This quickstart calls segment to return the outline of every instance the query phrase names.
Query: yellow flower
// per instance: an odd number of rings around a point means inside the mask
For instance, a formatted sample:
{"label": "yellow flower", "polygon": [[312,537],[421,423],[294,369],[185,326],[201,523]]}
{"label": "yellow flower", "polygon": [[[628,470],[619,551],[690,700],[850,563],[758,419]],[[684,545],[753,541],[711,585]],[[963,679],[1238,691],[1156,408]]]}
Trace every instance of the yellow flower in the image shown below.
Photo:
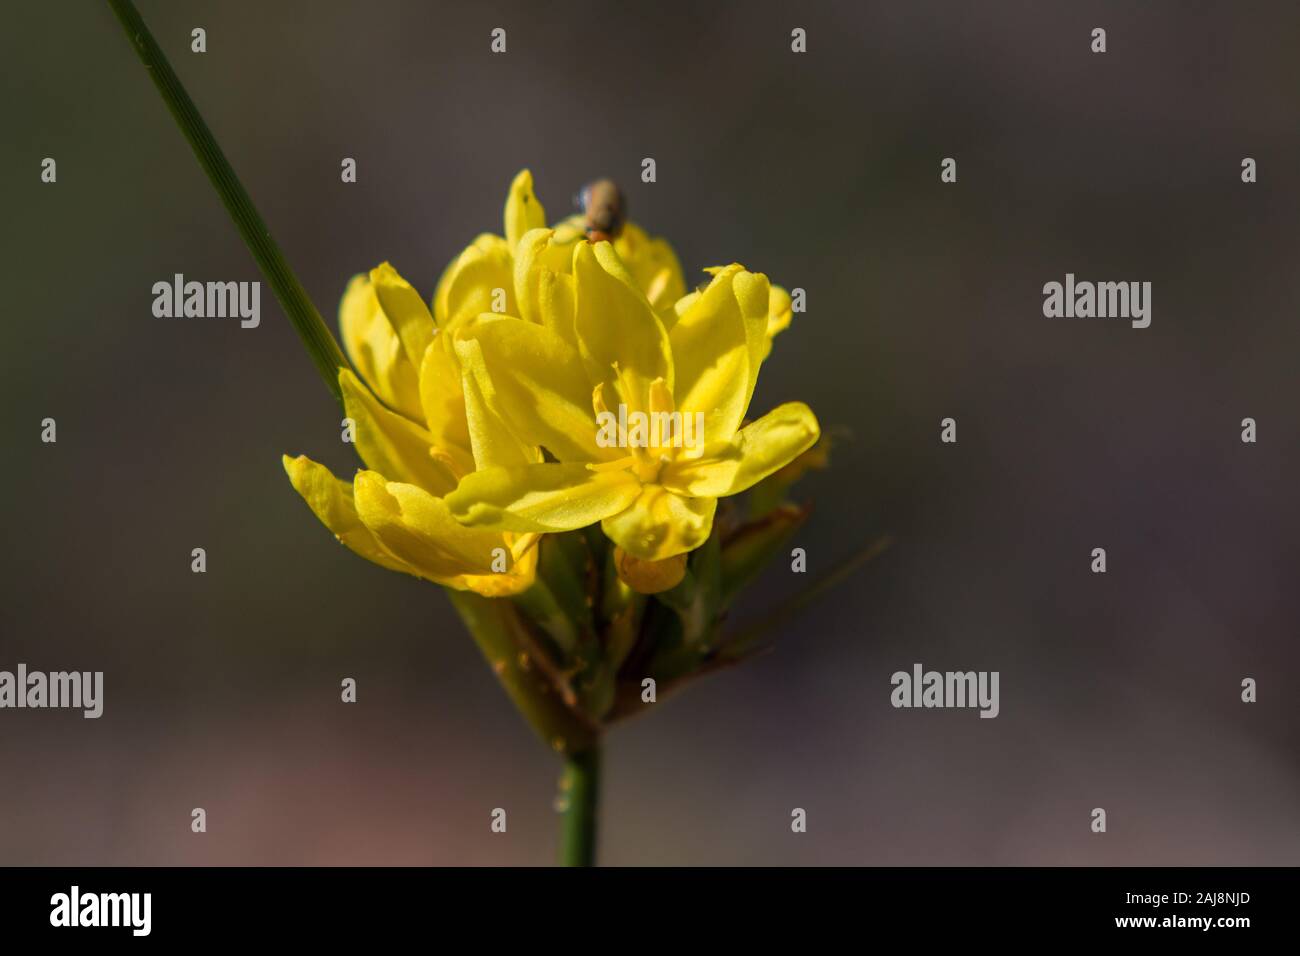
{"label": "yellow flower", "polygon": [[461,476],[483,465],[517,465],[539,460],[535,451],[519,443],[500,424],[478,418],[471,438],[459,372],[445,330],[439,330],[419,294],[386,263],[350,282],[339,309],[345,348],[365,383],[349,369],[338,370],[347,416],[355,426],[355,448],[366,465],[350,484],[335,477],[326,467],[303,456],[282,459],[291,482],[320,520],[351,550],[377,564],[455,588],[494,597],[517,593],[531,586],[537,565],[536,536],[469,529],[452,519],[444,499]]}
{"label": "yellow flower", "polygon": [[[521,474],[542,465],[541,447],[562,461],[600,464],[609,470],[600,483],[622,486],[620,501],[631,492],[618,471],[634,473],[645,489],[616,512],[586,521],[580,508],[557,527],[579,527],[604,518],[607,531],[632,559],[651,561],[684,553],[708,536],[716,496],[740,491],[789,459],[755,471],[769,450],[754,451],[754,439],[775,427],[782,440],[816,441],[816,421],[788,405],[737,433],[753,384],[750,374],[738,411],[738,393],[730,395],[727,415],[711,411],[707,434],[722,439],[707,457],[673,448],[634,449],[632,456],[588,456],[595,403],[604,401],[604,379],[569,361],[583,349],[577,333],[578,261],[592,254],[580,216],[571,216],[549,230],[528,169],[515,176],[505,201],[504,236],[483,233],[443,271],[430,308],[388,263],[352,280],[340,306],[340,324],[347,353],[360,376],[339,370],[347,417],[355,422],[357,451],[367,466],[348,484],[306,457],[283,459],[291,482],[324,524],[349,548],[377,564],[492,597],[520,593],[535,577],[537,528],[514,519],[459,523],[448,510],[449,496],[461,480],[478,472]],[[499,368],[491,375],[477,329],[506,318],[544,334],[544,346],[562,350],[560,367],[579,371],[570,384],[588,389],[582,416],[564,422],[565,427],[588,435],[571,446],[534,437],[508,417],[512,408],[549,399],[536,392],[529,367]],[[681,326],[680,340],[693,350],[710,346],[702,330],[716,305],[707,288],[687,295],[679,263],[670,245],[629,222],[608,249],[619,266],[620,279],[662,332]],[[790,297],[760,276],[763,295],[746,300],[750,311],[763,298],[762,319],[747,313],[744,327],[754,376],[773,336],[790,323]],[[670,411],[671,376],[654,386],[622,376],[645,410]],[[700,385],[688,397],[703,409],[715,385]],[[710,270],[730,283],[740,267]],[[738,455],[744,448],[751,459],[742,469]],[[729,373],[718,368],[708,376],[711,382]],[[669,460],[662,485],[653,480]],[[723,359],[734,368],[740,359],[731,353]],[[620,382],[608,381],[616,398]],[[642,511],[659,517],[647,523]]]}
{"label": "yellow flower", "polygon": [[[446,500],[453,516],[469,526],[514,533],[562,532],[600,522],[607,536],[632,558],[660,562],[692,550],[708,539],[718,498],[742,492],[806,450],[819,438],[818,422],[804,403],[787,403],[747,426],[742,425],[769,342],[771,291],[767,278],[732,265],[715,269],[708,287],[681,299],[670,309],[657,309],[609,242],[573,242],[569,274],[551,267],[557,235],[534,229],[521,237],[516,258],[516,290],[522,290],[522,318],[488,314],[465,320],[454,336],[464,375],[471,428],[477,416],[504,423],[518,438],[547,452],[554,461],[487,467],[465,476]],[[618,408],[617,417],[661,422],[642,438],[611,445],[604,427]],[[703,435],[688,443],[680,441],[693,421],[703,421]]]}

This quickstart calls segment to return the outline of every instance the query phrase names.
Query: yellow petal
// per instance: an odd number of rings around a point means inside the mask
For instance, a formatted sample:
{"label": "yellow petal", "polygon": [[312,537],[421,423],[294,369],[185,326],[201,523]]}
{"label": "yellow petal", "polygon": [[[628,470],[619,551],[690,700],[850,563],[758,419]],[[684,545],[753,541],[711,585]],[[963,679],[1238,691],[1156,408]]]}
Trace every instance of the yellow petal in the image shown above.
{"label": "yellow petal", "polygon": [[514,283],[520,317],[533,323],[546,326],[575,348],[574,321],[574,286],[571,272],[574,246],[580,237],[572,234],[566,239],[559,238],[555,230],[537,229],[526,234],[515,248]]}
{"label": "yellow petal", "polygon": [[359,518],[354,502],[352,484],[336,478],[326,467],[303,456],[292,458],[286,455],[282,459],[283,465],[293,486],[322,523],[350,550],[368,560],[390,569],[412,574],[417,573],[403,561],[385,549]]}
{"label": "yellow petal", "polygon": [[476,469],[500,466],[510,468],[542,461],[536,448],[525,444],[518,439],[499,414],[499,403],[490,377],[485,370],[481,344],[473,339],[464,339],[457,342],[456,347],[466,373],[463,380],[466,417]]}
{"label": "yellow petal", "polygon": [[407,358],[401,340],[384,314],[367,275],[357,275],[349,283],[340,304],[339,322],[344,346],[350,359],[363,379],[380,399],[392,409],[415,421],[422,420],[415,366]]}
{"label": "yellow petal", "polygon": [[708,441],[725,441],[733,435],[742,422],[756,382],[763,351],[769,296],[766,276],[747,272],[737,264],[717,270],[708,287],[680,314],[669,335],[678,379],[675,391],[678,409],[685,413],[705,412],[705,436]]}
{"label": "yellow petal", "polygon": [[418,369],[425,351],[433,336],[435,327],[432,315],[419,294],[389,263],[385,262],[371,271],[370,279],[383,312],[402,342],[403,349],[412,369]]}
{"label": "yellow petal", "polygon": [[491,468],[466,476],[446,500],[452,514],[463,524],[494,530],[524,532],[561,532],[585,527],[626,508],[639,494],[640,482],[627,470],[592,470],[581,464],[541,463],[514,469]]}
{"label": "yellow petal", "polygon": [[699,457],[680,457],[666,463],[661,470],[658,479],[660,483],[676,493],[686,496],[722,497],[727,494],[739,470],[742,455],[737,434],[730,441],[707,443]]}
{"label": "yellow petal", "polygon": [[[413,485],[387,481],[376,472],[358,472],[354,485],[357,513],[366,526],[383,545],[421,576],[441,584],[483,591],[495,579],[498,593],[514,593],[531,583],[536,557],[518,556],[512,548],[512,541],[499,534],[467,529],[452,518],[444,501]],[[494,571],[494,561],[503,571]]]}
{"label": "yellow petal", "polygon": [[703,497],[688,498],[680,496],[659,485],[644,485],[636,500],[627,508],[605,519],[601,524],[605,534],[626,552],[644,561],[662,561],[695,549],[708,539],[717,505],[717,498]]}
{"label": "yellow petal", "polygon": [[659,479],[665,486],[685,495],[724,497],[742,492],[788,463],[814,444],[820,435],[819,425],[810,408],[800,401],[782,405],[740,430],[731,442],[706,446],[702,456],[695,460],[678,460],[666,463]]}
{"label": "yellow petal", "polygon": [[656,311],[668,310],[685,292],[684,278],[678,258],[669,243],[661,238],[648,236],[643,229],[633,223],[628,223],[614,243],[614,247],[636,284]]}
{"label": "yellow petal", "polygon": [[520,240],[529,230],[546,226],[545,211],[535,196],[531,172],[526,169],[517,174],[511,185],[505,207],[504,223],[506,239],[509,248],[512,252]]}
{"label": "yellow petal", "polygon": [[501,297],[495,293],[499,288],[504,294],[504,314],[518,315],[514,291],[513,260],[510,246],[499,236],[482,234],[448,266],[440,280],[434,298],[434,314],[438,328],[446,332],[459,322],[484,312],[494,312],[493,305],[499,303]]}
{"label": "yellow petal", "polygon": [[[585,241],[587,237],[585,216],[581,214],[574,214],[555,224],[556,242],[563,244],[571,244],[580,240]],[[565,271],[571,271],[571,256],[570,264],[564,267]]]}
{"label": "yellow petal", "polygon": [[[606,460],[612,453],[596,444],[597,429],[591,401],[592,386],[577,353],[554,333],[544,327],[514,317],[483,315],[465,325],[457,335],[461,344],[470,339],[478,344],[481,360],[465,365],[466,371],[482,380],[485,398],[493,405],[493,409],[518,437],[532,446],[542,446],[561,461],[577,462]],[[468,355],[461,354],[462,363]]]}
{"label": "yellow petal", "polygon": [[820,426],[812,410],[803,402],[790,402],[781,405],[741,430],[736,438],[741,457],[738,470],[726,494],[733,495],[743,491],[793,460],[816,443],[820,436]]}
{"label": "yellow petal", "polygon": [[574,259],[575,298],[575,329],[581,354],[592,382],[614,381],[614,368],[633,393],[623,395],[631,411],[644,410],[649,382],[662,377],[672,391],[674,379],[672,357],[667,334],[658,316],[633,281],[610,243],[577,243]]}
{"label": "yellow petal", "polygon": [[782,287],[774,285],[770,287],[768,318],[766,329],[767,345],[764,358],[771,347],[771,340],[778,334],[790,326],[792,319],[792,300],[790,294]]}
{"label": "yellow petal", "polygon": [[750,350],[751,366],[746,408],[754,390],[762,362],[769,348],[769,342],[766,334],[770,301],[770,283],[766,274],[743,271],[736,274],[733,280],[733,288],[742,313],[745,317],[745,327]]}
{"label": "yellow petal", "polygon": [[703,292],[699,290],[695,290],[676,300],[671,307],[660,312],[661,319],[670,335],[676,323],[698,300]]}
{"label": "yellow petal", "polygon": [[345,414],[356,423],[356,449],[368,467],[396,479],[413,482],[435,494],[444,494],[455,486],[455,478],[446,466],[431,455],[432,438],[428,431],[382,406],[349,369],[341,369],[339,379],[344,398]]}
{"label": "yellow petal", "polygon": [[455,355],[451,332],[439,331],[425,354],[420,370],[419,387],[421,406],[433,445],[451,458],[453,472],[458,477],[474,470],[475,466],[467,419],[460,364]]}
{"label": "yellow petal", "polygon": [[644,561],[629,554],[620,547],[615,547],[615,567],[619,578],[640,594],[654,594],[669,590],[679,584],[684,579],[687,567],[687,557],[684,553],[662,561]]}
{"label": "yellow petal", "polygon": [[[465,574],[455,576],[439,582],[454,589],[474,591],[486,597],[506,597],[522,593],[534,584],[539,555],[535,537],[531,536],[531,547],[521,551],[516,547],[511,550],[516,553],[507,573]],[[507,542],[511,539],[512,535],[504,535]]]}

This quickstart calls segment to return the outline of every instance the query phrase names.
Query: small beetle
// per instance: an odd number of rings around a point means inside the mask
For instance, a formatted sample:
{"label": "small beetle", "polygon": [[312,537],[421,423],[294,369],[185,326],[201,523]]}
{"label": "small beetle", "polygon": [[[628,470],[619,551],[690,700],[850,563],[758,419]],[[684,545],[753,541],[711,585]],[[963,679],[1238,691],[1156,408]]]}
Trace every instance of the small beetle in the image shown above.
{"label": "small beetle", "polygon": [[601,179],[584,186],[577,197],[583,211],[588,239],[593,242],[605,240],[611,241],[619,235],[626,220],[626,205],[622,192],[612,180]]}

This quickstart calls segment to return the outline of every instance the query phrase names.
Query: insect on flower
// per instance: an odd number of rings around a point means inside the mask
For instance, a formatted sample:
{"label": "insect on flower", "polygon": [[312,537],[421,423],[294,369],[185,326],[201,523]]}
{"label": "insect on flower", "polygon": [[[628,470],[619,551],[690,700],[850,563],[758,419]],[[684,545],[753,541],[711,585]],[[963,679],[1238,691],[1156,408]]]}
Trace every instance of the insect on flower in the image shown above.
{"label": "insect on flower", "polygon": [[626,201],[620,189],[611,179],[599,179],[583,187],[578,196],[578,203],[585,219],[585,228],[588,239],[593,242],[604,240],[611,241],[620,235],[626,220]]}

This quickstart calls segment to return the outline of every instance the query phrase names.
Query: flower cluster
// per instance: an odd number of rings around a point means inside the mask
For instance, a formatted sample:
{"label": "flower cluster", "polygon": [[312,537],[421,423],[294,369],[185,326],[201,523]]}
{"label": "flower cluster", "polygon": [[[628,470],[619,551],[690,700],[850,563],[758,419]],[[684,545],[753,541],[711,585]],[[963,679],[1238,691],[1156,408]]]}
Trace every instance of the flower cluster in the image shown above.
{"label": "flower cluster", "polygon": [[[527,170],[514,179],[505,207],[505,237],[482,234],[446,269],[429,307],[388,263],[352,280],[341,304],[340,321],[345,347],[358,372],[339,370],[347,414],[355,423],[356,447],[366,466],[349,486],[306,457],[284,460],[292,483],[325,525],[348,547],[375,563],[492,597],[519,593],[534,581],[537,536],[597,524],[627,557],[620,568],[679,559],[709,538],[718,498],[738,494],[788,463],[818,440],[818,422],[803,403],[788,403],[741,427],[773,336],[790,322],[790,298],[783,290],[739,265],[712,268],[707,286],[685,295],[682,271],[670,246],[630,223],[615,241],[588,242],[576,216],[549,229]],[[599,442],[599,414],[620,406],[653,421],[703,415],[704,441],[693,447],[619,447]]]}
{"label": "flower cluster", "polygon": [[[366,466],[348,483],[305,456],[283,459],[290,481],[321,521],[350,549],[376,564],[486,597],[514,597],[541,637],[529,645],[538,665],[545,657],[561,697],[598,721],[615,706],[617,671],[637,646],[646,622],[644,595],[656,594],[708,631],[721,617],[725,570],[746,572],[771,548],[755,549],[756,530],[788,532],[801,516],[780,508],[780,493],[728,534],[729,562],[714,524],[720,500],[762,484],[783,490],[821,434],[808,406],[791,401],[751,421],[746,418],[761,365],[792,316],[790,295],[737,263],[708,269],[708,281],[689,293],[673,248],[629,222],[610,240],[589,235],[580,216],[549,227],[527,170],[513,180],[505,206],[504,235],[482,234],[444,270],[430,304],[387,263],[351,280],[340,307],[340,327],[352,368],[338,370],[347,418],[355,424],[355,447]],[[654,425],[624,441],[606,440],[615,418]],[[631,608],[637,611],[621,652],[610,653],[611,636]],[[566,681],[584,655],[595,664],[579,688]],[[702,613],[696,606],[704,579],[714,579],[714,600]],[[717,650],[700,644],[684,674]],[[692,563],[711,540],[710,571]],[[683,422],[702,433],[681,442]],[[578,700],[604,681],[596,702]]]}

